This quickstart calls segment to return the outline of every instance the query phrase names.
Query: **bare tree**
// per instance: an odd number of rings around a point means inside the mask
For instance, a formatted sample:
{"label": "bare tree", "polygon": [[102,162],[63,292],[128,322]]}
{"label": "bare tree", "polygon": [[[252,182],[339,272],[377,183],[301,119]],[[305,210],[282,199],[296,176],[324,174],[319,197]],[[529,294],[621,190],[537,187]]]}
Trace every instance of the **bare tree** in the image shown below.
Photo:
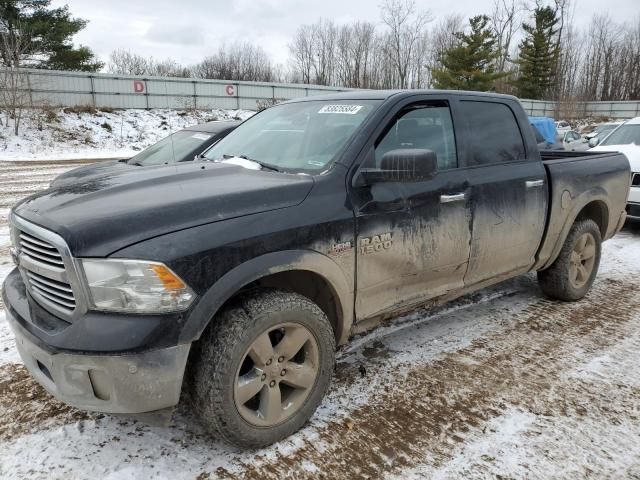
{"label": "bare tree", "polygon": [[310,84],[314,61],[314,52],[312,26],[308,25],[302,25],[296,32],[292,41],[289,45],[289,50],[292,57],[292,67],[300,77],[299,80],[301,83]]}
{"label": "bare tree", "polygon": [[465,26],[465,20],[463,16],[459,14],[451,14],[438,21],[432,30],[429,39],[430,49],[428,63],[430,70],[441,68],[441,64],[440,60],[443,53],[457,45],[458,39],[454,33],[463,31]]}
{"label": "bare tree", "polygon": [[408,78],[411,62],[414,57],[416,47],[423,35],[425,27],[432,19],[430,11],[417,11],[414,0],[386,0],[381,9],[382,22],[389,28],[385,44],[385,53],[396,71],[399,88],[407,88],[409,84]]}
{"label": "bare tree", "polygon": [[[13,120],[14,134],[18,136],[24,109],[32,105],[31,90],[28,73],[21,67],[21,60],[30,50],[30,41],[28,36],[15,35],[0,35],[0,56],[3,60],[0,72],[0,101],[5,113],[5,122],[7,126]],[[21,31],[19,24],[15,30]]]}
{"label": "bare tree", "polygon": [[127,75],[143,75],[156,76],[187,77],[191,75],[189,69],[178,64],[175,60],[168,58],[164,60],[157,60],[152,57],[144,57],[140,55],[124,49],[118,49],[111,52],[107,66],[108,73]]}
{"label": "bare tree", "polygon": [[314,24],[312,30],[312,43],[315,48],[315,60],[313,64],[315,75],[314,83],[321,85],[331,85],[334,75],[335,61],[334,63],[337,31],[333,22],[321,19],[318,23]]}
{"label": "bare tree", "polygon": [[140,55],[136,54],[124,49],[118,49],[111,52],[107,66],[107,70],[109,73],[126,75],[143,75],[147,74],[149,63],[148,59]]}
{"label": "bare tree", "polygon": [[505,71],[509,58],[514,37],[519,31],[521,27],[522,19],[525,9],[523,4],[517,0],[494,0],[493,10],[490,17],[493,32],[496,36],[497,42],[498,56],[496,60],[496,71]]}
{"label": "bare tree", "polygon": [[274,81],[274,67],[270,58],[262,48],[248,43],[234,43],[229,45],[222,45],[215,54],[206,57],[203,61],[191,68],[192,75],[198,78],[218,79],[252,81]]}

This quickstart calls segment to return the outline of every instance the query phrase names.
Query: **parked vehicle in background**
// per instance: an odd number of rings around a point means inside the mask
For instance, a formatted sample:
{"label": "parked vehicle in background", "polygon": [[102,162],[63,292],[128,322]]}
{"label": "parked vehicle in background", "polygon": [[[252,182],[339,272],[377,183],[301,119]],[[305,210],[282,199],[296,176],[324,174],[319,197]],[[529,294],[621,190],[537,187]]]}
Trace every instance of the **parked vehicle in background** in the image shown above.
{"label": "parked vehicle in background", "polygon": [[540,151],[553,150],[564,150],[564,146],[559,137],[556,130],[555,123],[551,117],[541,117],[529,116],[529,121],[533,129],[537,144]]}
{"label": "parked vehicle in background", "polygon": [[557,132],[561,135],[571,130],[571,126],[568,122],[564,121],[556,121],[555,123]]}
{"label": "parked vehicle in background", "polygon": [[51,186],[59,186],[80,181],[85,181],[94,176],[101,176],[111,172],[117,172],[123,169],[144,166],[163,165],[192,160],[225,136],[242,122],[238,121],[214,121],[189,127],[171,134],[140,152],[132,158],[98,163],[71,170],[57,177],[51,182]]}
{"label": "parked vehicle in background", "polygon": [[[602,140],[610,133],[624,122],[608,122],[597,125],[591,132],[582,135],[589,140],[590,146],[596,146],[598,142]],[[591,140],[595,138],[600,139],[595,142],[595,145],[591,145]]]}
{"label": "parked vehicle in background", "polygon": [[562,134],[562,143],[566,151],[585,151],[589,149],[589,145],[587,139],[586,139],[576,131],[571,130]]}
{"label": "parked vehicle in background", "polygon": [[591,149],[591,151],[618,151],[624,153],[629,160],[632,172],[630,192],[626,209],[628,216],[635,219],[640,219],[640,116],[625,122],[608,135],[597,147]]}
{"label": "parked vehicle in background", "polygon": [[268,108],[247,120],[206,152],[204,161],[128,169],[34,194],[13,207],[9,220],[15,269],[6,277],[2,291],[7,318],[26,368],[52,395],[79,408],[116,413],[142,413],[176,406],[184,389],[197,417],[211,433],[242,447],[258,448],[284,438],[303,427],[322,401],[334,372],[336,346],[398,313],[428,303],[439,304],[526,272],[536,272],[544,294],[563,301],[575,301],[587,295],[598,271],[602,242],[614,236],[624,224],[629,185],[629,162],[619,153],[540,152],[521,103],[512,96],[471,92],[403,91],[351,91],[336,95],[304,97]]}

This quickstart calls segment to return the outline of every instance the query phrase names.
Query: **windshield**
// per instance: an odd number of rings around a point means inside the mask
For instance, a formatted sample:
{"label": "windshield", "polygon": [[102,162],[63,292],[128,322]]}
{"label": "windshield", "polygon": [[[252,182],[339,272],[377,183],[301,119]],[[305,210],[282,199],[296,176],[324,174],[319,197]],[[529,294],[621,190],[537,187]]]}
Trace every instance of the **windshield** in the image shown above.
{"label": "windshield", "polygon": [[145,166],[167,164],[182,160],[188,155],[205,142],[214,134],[187,130],[182,130],[168,136],[134,156],[129,161],[130,164],[136,164]]}
{"label": "windshield", "polygon": [[624,145],[633,144],[640,145],[640,124],[627,124],[621,126],[611,133],[600,145]]}
{"label": "windshield", "polygon": [[354,132],[381,102],[376,100],[344,100],[340,101],[308,101],[274,106],[249,119],[204,154],[205,158],[216,161],[229,161],[236,157],[258,162],[264,166],[290,173],[320,173],[329,167],[334,158]]}
{"label": "windshield", "polygon": [[613,124],[611,125],[601,125],[595,128],[593,132],[595,134],[601,137],[615,129],[618,125]]}

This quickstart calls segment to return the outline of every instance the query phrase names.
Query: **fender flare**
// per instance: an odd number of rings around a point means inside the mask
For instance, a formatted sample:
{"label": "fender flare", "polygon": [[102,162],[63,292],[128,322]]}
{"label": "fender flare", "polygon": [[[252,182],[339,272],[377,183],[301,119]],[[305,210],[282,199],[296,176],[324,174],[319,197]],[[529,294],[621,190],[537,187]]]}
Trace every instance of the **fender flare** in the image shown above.
{"label": "fender flare", "polygon": [[573,200],[571,210],[566,214],[566,219],[555,244],[548,259],[539,270],[543,270],[549,267],[557,258],[572,227],[581,211],[589,204],[595,202],[602,202],[605,206],[607,210],[607,224],[602,227],[605,232],[602,239],[604,241],[610,229],[611,219],[611,206],[606,191],[598,187],[596,187],[588,191],[584,192]]}
{"label": "fender flare", "polygon": [[202,296],[189,315],[180,334],[180,343],[193,341],[197,340],[221,307],[228,300],[242,288],[252,282],[272,274],[286,271],[299,270],[315,273],[324,278],[331,287],[335,295],[338,312],[338,322],[336,335],[337,343],[341,344],[345,343],[349,336],[353,321],[354,295],[354,285],[349,283],[343,272],[337,264],[328,257],[317,252],[309,250],[288,250],[265,254],[242,263],[226,273],[212,285],[206,293]]}

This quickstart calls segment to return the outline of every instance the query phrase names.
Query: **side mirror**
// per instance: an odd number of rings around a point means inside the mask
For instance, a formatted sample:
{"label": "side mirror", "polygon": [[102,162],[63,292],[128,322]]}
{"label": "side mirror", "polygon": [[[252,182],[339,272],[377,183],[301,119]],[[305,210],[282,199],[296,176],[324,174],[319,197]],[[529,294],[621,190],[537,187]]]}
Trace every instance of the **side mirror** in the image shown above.
{"label": "side mirror", "polygon": [[355,182],[355,186],[361,186],[384,182],[405,182],[427,180],[433,177],[437,170],[437,156],[432,150],[424,149],[395,149],[384,154],[381,160],[379,169],[364,168],[360,170],[358,177]]}
{"label": "side mirror", "polygon": [[600,142],[597,136],[596,136],[589,139],[588,144],[590,148],[596,147]]}

